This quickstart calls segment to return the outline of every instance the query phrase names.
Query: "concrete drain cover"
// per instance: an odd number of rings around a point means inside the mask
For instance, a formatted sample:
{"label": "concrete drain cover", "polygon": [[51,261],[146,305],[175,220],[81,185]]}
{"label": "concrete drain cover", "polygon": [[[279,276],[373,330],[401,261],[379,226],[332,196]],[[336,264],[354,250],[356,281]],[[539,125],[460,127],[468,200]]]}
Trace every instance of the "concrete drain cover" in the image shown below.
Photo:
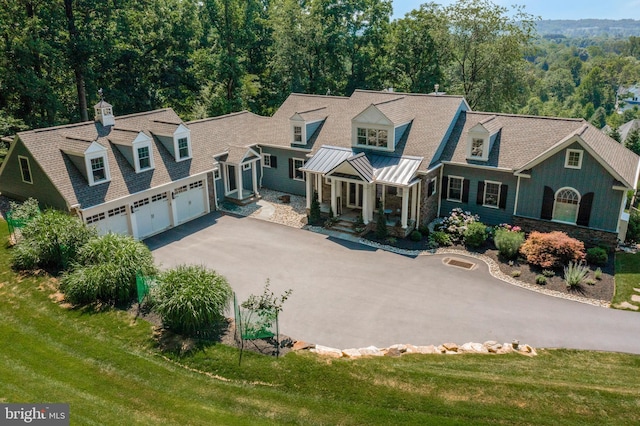
{"label": "concrete drain cover", "polygon": [[443,259],[443,262],[448,265],[457,267],[469,270],[476,268],[476,264],[471,262],[466,261],[458,258],[450,258],[448,257]]}

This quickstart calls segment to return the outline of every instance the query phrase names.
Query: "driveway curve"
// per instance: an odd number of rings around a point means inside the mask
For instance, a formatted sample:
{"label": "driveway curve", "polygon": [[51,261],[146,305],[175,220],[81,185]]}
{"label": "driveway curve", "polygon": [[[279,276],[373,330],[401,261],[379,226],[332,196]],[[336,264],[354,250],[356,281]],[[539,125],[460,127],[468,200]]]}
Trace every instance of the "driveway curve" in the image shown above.
{"label": "driveway curve", "polygon": [[548,296],[508,284],[491,276],[485,263],[473,258],[464,258],[477,266],[472,270],[445,265],[443,259],[452,255],[426,255],[408,257],[306,231],[249,218],[212,213],[145,241],[163,269],[184,263],[205,265],[225,275],[241,301],[252,293],[260,295],[267,277],[276,295],[289,288],[295,290],[285,305],[280,320],[280,331],[296,339],[343,349],[373,345],[383,348],[400,342],[419,345],[488,341],[510,342],[515,339],[539,348],[567,348],[624,352],[640,354],[640,314],[598,307]]}

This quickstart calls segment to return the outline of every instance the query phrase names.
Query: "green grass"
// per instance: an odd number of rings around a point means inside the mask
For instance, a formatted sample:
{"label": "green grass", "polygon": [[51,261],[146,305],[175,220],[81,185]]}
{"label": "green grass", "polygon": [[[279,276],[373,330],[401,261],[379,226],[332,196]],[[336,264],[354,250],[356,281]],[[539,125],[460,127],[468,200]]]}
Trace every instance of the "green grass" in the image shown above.
{"label": "green grass", "polygon": [[[139,424],[143,425],[308,424],[534,424],[637,424],[640,420],[640,382],[636,379],[640,366],[640,356],[621,354],[559,350],[541,352],[538,357],[508,356],[438,355],[350,360],[326,360],[307,354],[291,354],[279,359],[247,353],[240,368],[237,350],[219,345],[205,345],[187,357],[161,356],[154,347],[149,323],[133,320],[127,313],[115,310],[99,313],[64,309],[50,299],[56,284],[49,276],[19,277],[9,269],[8,250],[2,246],[0,254],[0,402],[66,402],[70,404],[72,424],[121,425]],[[1,222],[0,238],[7,239],[6,223]]]}
{"label": "green grass", "polygon": [[638,304],[631,301],[631,295],[635,294],[640,295],[640,293],[635,292],[633,288],[640,288],[640,253],[636,254],[624,253],[617,253],[615,260],[615,293],[612,301],[612,305],[626,301],[630,303]]}

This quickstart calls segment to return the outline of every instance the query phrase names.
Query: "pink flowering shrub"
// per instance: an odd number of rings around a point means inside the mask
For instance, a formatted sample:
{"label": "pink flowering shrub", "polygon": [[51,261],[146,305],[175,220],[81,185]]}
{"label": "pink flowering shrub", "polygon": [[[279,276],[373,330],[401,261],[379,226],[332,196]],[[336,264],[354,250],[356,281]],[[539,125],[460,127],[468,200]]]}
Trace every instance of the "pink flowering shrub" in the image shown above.
{"label": "pink flowering shrub", "polygon": [[452,242],[459,243],[463,241],[465,232],[470,224],[479,221],[479,215],[474,215],[467,211],[464,211],[460,208],[456,208],[451,211],[449,215],[443,219],[440,230],[445,232],[450,235]]}
{"label": "pink flowering shrub", "polygon": [[527,262],[544,268],[555,268],[560,267],[569,263],[583,260],[585,255],[584,243],[580,241],[570,237],[565,232],[556,231],[544,233],[533,231],[520,248],[520,253],[526,258]]}

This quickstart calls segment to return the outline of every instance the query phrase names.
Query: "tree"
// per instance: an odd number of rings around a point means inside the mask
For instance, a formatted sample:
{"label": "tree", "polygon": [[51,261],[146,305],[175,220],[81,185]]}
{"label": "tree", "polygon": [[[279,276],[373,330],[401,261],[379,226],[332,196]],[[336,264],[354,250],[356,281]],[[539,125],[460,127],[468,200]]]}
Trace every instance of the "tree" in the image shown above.
{"label": "tree", "polygon": [[535,28],[532,16],[524,12],[522,7],[515,7],[508,16],[509,9],[494,4],[487,0],[461,0],[444,9],[449,31],[440,31],[439,39],[445,51],[451,60],[447,70],[451,91],[463,94],[472,109],[478,109],[488,111],[503,111],[511,109],[520,101],[520,82],[523,78],[524,52],[530,44]]}
{"label": "tree", "polygon": [[376,231],[376,237],[380,239],[384,239],[388,236],[388,232],[386,220],[386,217],[384,213],[384,208],[380,207],[377,212]]}
{"label": "tree", "polygon": [[640,155],[640,129],[636,127],[629,131],[625,140],[625,146],[636,154]]}
{"label": "tree", "polygon": [[157,285],[152,291],[152,298],[156,311],[160,314],[164,326],[176,332],[191,335],[205,332],[224,320],[224,313],[232,297],[232,291],[226,279],[221,275],[201,265],[179,265],[160,274]]}
{"label": "tree", "polygon": [[314,191],[313,196],[311,203],[309,215],[309,224],[314,225],[318,225],[321,220],[321,215],[320,204],[318,199],[318,195],[317,191]]}
{"label": "tree", "polygon": [[609,136],[613,139],[619,142],[621,142],[621,136],[619,132],[619,128],[617,127],[612,127],[609,133]]}

